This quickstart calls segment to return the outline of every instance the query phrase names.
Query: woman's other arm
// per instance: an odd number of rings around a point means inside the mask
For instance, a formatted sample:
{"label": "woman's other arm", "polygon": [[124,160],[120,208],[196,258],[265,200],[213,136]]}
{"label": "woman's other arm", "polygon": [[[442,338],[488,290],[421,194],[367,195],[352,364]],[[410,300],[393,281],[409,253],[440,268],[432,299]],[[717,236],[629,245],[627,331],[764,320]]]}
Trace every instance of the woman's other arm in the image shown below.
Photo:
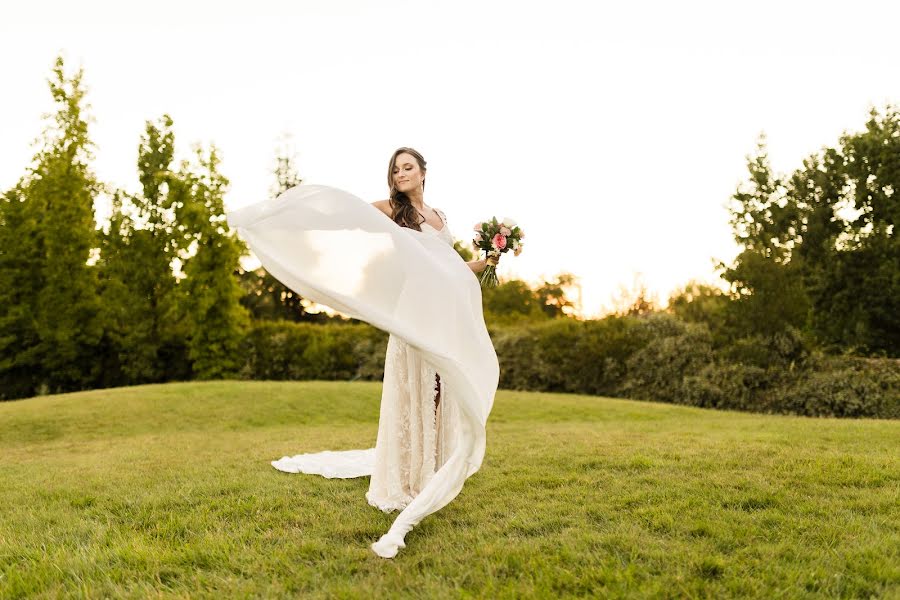
{"label": "woman's other arm", "polygon": [[499,260],[499,257],[492,257],[488,259],[483,259],[471,261],[466,262],[466,265],[475,273],[479,273],[483,272],[487,265],[490,264],[496,266]]}

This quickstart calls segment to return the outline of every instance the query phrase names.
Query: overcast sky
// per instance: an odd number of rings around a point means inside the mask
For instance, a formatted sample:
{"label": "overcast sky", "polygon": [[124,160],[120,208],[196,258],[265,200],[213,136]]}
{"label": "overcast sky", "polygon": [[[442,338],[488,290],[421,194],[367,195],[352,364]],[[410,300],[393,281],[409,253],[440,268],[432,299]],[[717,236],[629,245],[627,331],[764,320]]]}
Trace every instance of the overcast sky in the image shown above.
{"label": "overcast sky", "polygon": [[289,133],[304,181],[340,187],[371,201],[387,197],[386,162],[396,146],[415,146],[428,160],[426,203],[446,211],[453,236],[468,240],[473,223],[493,215],[515,217],[528,234],[523,254],[505,256],[499,272],[533,280],[568,270],[581,278],[585,315],[599,314],[622,285],[631,286],[637,273],[664,300],[670,290],[692,278],[713,281],[713,258],[729,260],[736,254],[724,206],[745,174],[745,159],[760,132],[766,132],[773,164],[777,171],[792,171],[809,154],[864,126],[869,108],[900,100],[900,45],[895,38],[900,4],[888,2],[538,2],[194,1],[121,2],[33,0],[0,6],[0,188],[9,188],[24,172],[51,101],[46,82],[55,57],[62,52],[70,71],[83,65],[94,122],[90,134],[98,146],[94,168],[102,180],[132,191],[137,189],[136,148],[146,120],[171,114],[181,157],[193,143],[216,144],[223,156],[222,170],[232,183],[225,202],[229,210],[268,197],[277,139]]}

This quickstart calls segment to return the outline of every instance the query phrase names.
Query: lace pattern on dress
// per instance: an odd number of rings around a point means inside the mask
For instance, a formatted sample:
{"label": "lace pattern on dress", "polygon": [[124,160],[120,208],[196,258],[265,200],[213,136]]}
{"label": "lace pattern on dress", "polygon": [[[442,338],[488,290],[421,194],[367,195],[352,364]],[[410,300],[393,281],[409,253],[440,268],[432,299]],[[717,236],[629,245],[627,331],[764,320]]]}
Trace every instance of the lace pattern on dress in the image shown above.
{"label": "lace pattern on dress", "polygon": [[[379,438],[376,444],[376,465],[366,497],[370,504],[386,512],[405,508],[430,480],[440,465],[438,461],[442,454],[438,431],[450,429],[442,426],[434,403],[440,392],[442,406],[447,402],[443,380],[435,387],[438,372],[401,338],[390,336],[388,341],[381,415],[379,426]],[[448,411],[441,411],[444,416]]]}
{"label": "lace pattern on dress", "polygon": [[[455,436],[454,412],[442,377],[436,390],[435,380],[438,374],[434,367],[422,358],[420,353],[398,337],[390,334],[386,354],[380,420],[375,452],[375,465],[366,498],[370,504],[386,512],[403,509],[416,497],[451,453]],[[430,226],[426,231],[432,231],[452,246],[453,239],[442,211],[436,209],[444,223],[440,231]],[[440,406],[435,409],[435,399],[440,393]]]}

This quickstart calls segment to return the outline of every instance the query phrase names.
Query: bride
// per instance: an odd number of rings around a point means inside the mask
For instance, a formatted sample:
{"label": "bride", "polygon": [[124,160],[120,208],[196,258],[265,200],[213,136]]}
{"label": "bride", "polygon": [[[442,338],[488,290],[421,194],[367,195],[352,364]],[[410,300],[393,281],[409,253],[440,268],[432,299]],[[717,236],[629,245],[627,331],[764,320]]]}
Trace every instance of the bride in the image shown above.
{"label": "bride", "polygon": [[405,545],[404,536],[424,517],[442,508],[460,492],[466,479],[479,470],[484,457],[486,421],[492,407],[499,376],[498,360],[483,320],[481,290],[474,275],[498,259],[464,262],[454,248],[444,212],[424,204],[425,160],[412,148],[399,148],[390,158],[388,176],[390,199],[369,203],[335,188],[302,184],[274,198],[228,213],[227,218],[272,275],[303,296],[389,332],[376,447],[363,450],[325,451],[283,457],[271,464],[281,471],[347,478],[371,475],[366,501],[385,512],[401,510],[391,527],[371,548],[380,556],[391,559]]}
{"label": "bride", "polygon": [[[452,453],[455,433],[451,406],[441,404],[443,385],[439,373],[400,337],[391,334],[388,339],[374,467],[366,497],[370,504],[386,512],[405,508]],[[413,149],[404,147],[396,150],[389,161],[388,182],[391,191],[390,199],[371,203],[400,226],[430,233],[445,241],[452,249],[454,241],[442,211],[424,205],[426,162],[420,153]],[[475,273],[483,271],[487,264],[497,265],[497,259],[493,257],[464,263]]]}

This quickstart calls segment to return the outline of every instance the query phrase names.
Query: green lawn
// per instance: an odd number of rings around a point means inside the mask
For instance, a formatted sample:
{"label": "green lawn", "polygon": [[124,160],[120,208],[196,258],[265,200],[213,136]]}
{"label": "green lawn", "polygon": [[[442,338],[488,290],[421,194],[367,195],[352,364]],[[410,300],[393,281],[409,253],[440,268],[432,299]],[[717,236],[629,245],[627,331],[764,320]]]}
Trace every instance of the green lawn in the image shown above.
{"label": "green lawn", "polygon": [[484,465],[451,504],[425,520],[406,537],[407,547],[393,560],[380,559],[369,548],[394,519],[364,501],[369,479],[335,480],[276,472],[268,461],[306,451],[371,447],[376,434],[381,383],[228,381],[140,386],[0,403],[0,597],[371,597],[549,597],[587,595],[606,597],[900,598],[900,422],[766,416],[582,396],[500,391],[488,427],[488,447]]}

